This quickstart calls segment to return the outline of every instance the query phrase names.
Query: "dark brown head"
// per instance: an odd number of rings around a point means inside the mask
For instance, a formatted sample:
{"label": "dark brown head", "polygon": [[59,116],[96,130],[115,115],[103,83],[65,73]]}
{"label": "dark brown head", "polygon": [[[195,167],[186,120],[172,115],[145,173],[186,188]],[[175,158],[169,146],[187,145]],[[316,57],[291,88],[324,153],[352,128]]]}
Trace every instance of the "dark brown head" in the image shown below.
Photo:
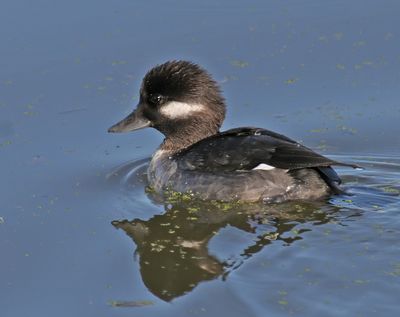
{"label": "dark brown head", "polygon": [[124,119],[110,128],[108,132],[127,132],[151,126],[166,135],[165,146],[169,146],[182,148],[218,132],[225,116],[225,103],[217,84],[206,71],[196,64],[186,61],[170,61],[152,68],[144,77],[140,91],[140,99],[136,109]]}

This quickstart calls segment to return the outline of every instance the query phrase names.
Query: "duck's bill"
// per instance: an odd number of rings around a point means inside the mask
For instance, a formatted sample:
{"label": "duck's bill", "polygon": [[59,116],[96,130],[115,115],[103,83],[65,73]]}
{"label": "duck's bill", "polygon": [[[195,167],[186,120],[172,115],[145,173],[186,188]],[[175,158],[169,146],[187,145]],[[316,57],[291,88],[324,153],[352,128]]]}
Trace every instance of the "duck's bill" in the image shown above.
{"label": "duck's bill", "polygon": [[141,113],[136,110],[130,114],[125,118],[108,129],[108,132],[115,133],[127,132],[142,129],[150,126],[151,125],[151,121],[144,117]]}

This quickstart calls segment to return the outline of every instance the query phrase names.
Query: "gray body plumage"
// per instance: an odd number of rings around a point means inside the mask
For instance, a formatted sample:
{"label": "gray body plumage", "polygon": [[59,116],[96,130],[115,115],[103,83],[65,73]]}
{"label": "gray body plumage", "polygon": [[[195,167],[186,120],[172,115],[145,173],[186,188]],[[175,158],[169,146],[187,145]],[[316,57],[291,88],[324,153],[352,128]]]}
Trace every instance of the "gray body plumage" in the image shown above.
{"label": "gray body plumage", "polygon": [[326,183],[314,169],[299,169],[292,175],[286,170],[277,168],[270,170],[257,170],[229,172],[202,172],[180,169],[177,162],[170,153],[158,150],[153,156],[148,169],[148,180],[150,185],[157,193],[162,194],[165,190],[183,193],[189,193],[198,198],[208,200],[257,202],[261,201],[275,203],[290,200],[316,200],[329,194],[330,190]]}

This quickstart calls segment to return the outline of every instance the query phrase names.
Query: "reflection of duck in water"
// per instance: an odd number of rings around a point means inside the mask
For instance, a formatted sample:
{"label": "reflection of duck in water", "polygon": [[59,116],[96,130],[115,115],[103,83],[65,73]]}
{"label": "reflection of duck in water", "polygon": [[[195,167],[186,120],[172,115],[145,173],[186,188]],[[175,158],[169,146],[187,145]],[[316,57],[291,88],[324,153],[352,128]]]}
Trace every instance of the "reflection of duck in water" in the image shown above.
{"label": "reflection of duck in water", "polygon": [[[113,225],[117,228],[123,229],[132,239],[137,247],[136,252],[139,257],[140,269],[143,281],[147,288],[155,295],[163,300],[168,301],[188,293],[201,282],[214,279],[220,276],[224,277],[240,265],[248,258],[260,251],[274,240],[284,241],[288,244],[299,239],[304,231],[300,230],[293,236],[291,232],[297,224],[309,221],[315,221],[322,225],[331,219],[330,212],[321,212],[322,205],[310,204],[287,203],[279,206],[241,205],[232,205],[217,203],[193,202],[182,197],[166,204],[166,212],[161,215],[157,215],[146,221],[138,219],[131,221],[113,221]],[[221,229],[229,225],[255,235],[250,244],[234,259],[221,260],[216,256],[209,253],[208,245],[213,236]]]}
{"label": "reflection of duck in water", "polygon": [[109,129],[110,132],[126,132],[148,127],[154,127],[165,135],[165,140],[153,156],[148,169],[149,185],[161,194],[167,189],[182,193],[190,192],[203,199],[227,201],[237,200],[251,202],[259,201],[276,202],[302,199],[315,200],[333,193],[343,193],[339,187],[340,179],[330,165],[356,166],[331,160],[282,135],[261,128],[236,128],[223,132],[219,131],[225,116],[225,103],[218,86],[208,73],[196,64],[184,61],[172,61],[155,67],[148,72],[144,78],[140,91],[140,100],[136,110],[126,118]]}

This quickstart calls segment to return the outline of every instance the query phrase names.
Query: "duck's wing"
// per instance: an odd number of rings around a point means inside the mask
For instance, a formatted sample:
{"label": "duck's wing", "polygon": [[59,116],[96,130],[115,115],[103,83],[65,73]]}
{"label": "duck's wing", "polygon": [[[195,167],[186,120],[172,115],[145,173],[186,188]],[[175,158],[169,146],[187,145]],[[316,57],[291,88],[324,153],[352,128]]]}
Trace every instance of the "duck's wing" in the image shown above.
{"label": "duck's wing", "polygon": [[[323,156],[283,135],[267,130],[258,128],[246,127],[233,129],[223,132],[200,141],[180,152],[175,156],[180,168],[188,170],[197,170],[213,172],[227,172],[249,170],[256,168],[278,168],[290,170],[305,168],[309,168],[328,167],[333,165],[349,166],[355,168],[359,166],[338,162]],[[326,170],[325,174],[330,174],[330,170]],[[328,175],[331,178],[335,175]]]}

